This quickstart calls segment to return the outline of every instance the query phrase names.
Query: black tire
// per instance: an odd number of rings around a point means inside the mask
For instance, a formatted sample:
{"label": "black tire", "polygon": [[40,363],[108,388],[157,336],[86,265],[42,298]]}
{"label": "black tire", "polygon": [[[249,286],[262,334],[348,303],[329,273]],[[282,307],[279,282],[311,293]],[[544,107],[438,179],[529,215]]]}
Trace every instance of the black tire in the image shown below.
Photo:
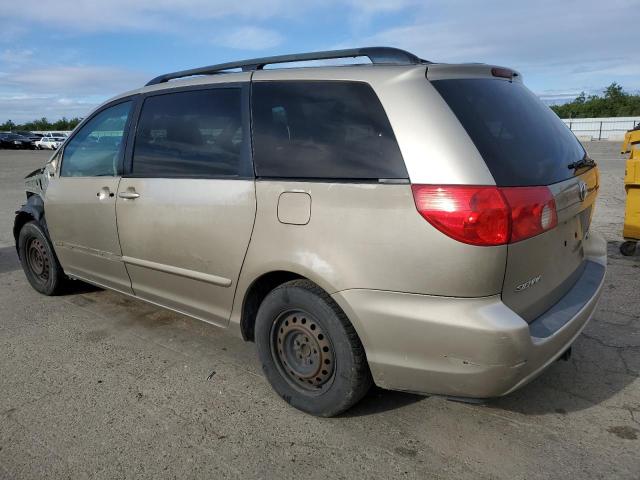
{"label": "black tire", "polygon": [[627,256],[632,256],[635,254],[637,243],[636,241],[624,241],[620,246],[620,251],[622,255]]}
{"label": "black tire", "polygon": [[45,295],[51,296],[60,293],[64,285],[66,278],[62,269],[54,252],[51,244],[41,225],[35,221],[30,221],[25,224],[20,231],[18,242],[20,261],[28,281],[35,290]]}
{"label": "black tire", "polygon": [[316,416],[329,417],[342,413],[358,402],[370,389],[372,380],[364,349],[353,327],[344,313],[330,296],[313,282],[306,280],[294,280],[277,287],[266,296],[258,310],[255,328],[255,341],[264,373],[276,392],[293,407]]}

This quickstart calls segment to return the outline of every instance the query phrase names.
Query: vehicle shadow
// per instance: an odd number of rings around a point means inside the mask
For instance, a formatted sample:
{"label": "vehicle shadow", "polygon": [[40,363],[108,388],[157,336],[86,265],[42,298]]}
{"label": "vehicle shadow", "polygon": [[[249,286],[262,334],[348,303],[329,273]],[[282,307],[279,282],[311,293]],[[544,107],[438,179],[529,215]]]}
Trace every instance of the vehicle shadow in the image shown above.
{"label": "vehicle shadow", "polygon": [[84,294],[104,290],[101,288],[93,285],[79,280],[72,280],[66,282],[61,292],[57,295],[62,297],[66,296],[70,296]]}
{"label": "vehicle shadow", "polygon": [[[21,270],[22,266],[15,247],[13,246],[6,247],[0,247],[0,274],[3,274]],[[101,290],[100,288],[81,281],[72,281],[68,282],[58,296],[65,296],[89,293]]]}
{"label": "vehicle shadow", "polygon": [[360,402],[350,409],[339,416],[344,418],[359,417],[373,415],[396,409],[419,402],[428,398],[427,396],[395,391],[385,390],[374,385]]}
{"label": "vehicle shadow", "polygon": [[16,271],[21,269],[20,261],[15,246],[9,246],[7,247],[0,247],[0,274]]}
{"label": "vehicle shadow", "polygon": [[[582,351],[583,358],[579,360],[571,360],[563,365],[558,364],[553,365],[538,378],[521,389],[507,396],[492,400],[487,403],[486,408],[506,410],[526,415],[537,415],[554,413],[563,415],[572,412],[580,411],[602,403],[619,394],[635,381],[638,376],[637,372],[630,371],[626,372],[620,371],[618,364],[591,352],[587,351],[587,347],[579,340],[574,348]],[[584,361],[592,364],[585,367]]]}

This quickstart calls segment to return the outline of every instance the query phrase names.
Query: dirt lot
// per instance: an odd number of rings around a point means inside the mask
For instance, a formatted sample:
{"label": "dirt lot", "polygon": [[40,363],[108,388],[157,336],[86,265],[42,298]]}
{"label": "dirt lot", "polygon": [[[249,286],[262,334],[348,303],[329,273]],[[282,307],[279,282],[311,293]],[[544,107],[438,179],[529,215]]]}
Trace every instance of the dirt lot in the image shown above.
{"label": "dirt lot", "polygon": [[23,200],[22,176],[42,164],[47,153],[0,151],[0,477],[5,478],[300,478],[640,478],[640,253],[629,259],[618,254],[624,202],[623,178],[624,162],[616,152],[618,143],[591,143],[586,146],[601,167],[602,191],[593,226],[609,239],[609,269],[604,294],[594,318],[576,343],[571,361],[555,363],[543,376],[516,393],[483,407],[374,389],[362,403],[339,419],[318,419],[293,410],[276,396],[260,373],[252,344],[246,344],[213,327],[110,292],[87,287],[71,295],[53,298],[41,296],[29,287],[17,262],[11,230],[14,210]]}

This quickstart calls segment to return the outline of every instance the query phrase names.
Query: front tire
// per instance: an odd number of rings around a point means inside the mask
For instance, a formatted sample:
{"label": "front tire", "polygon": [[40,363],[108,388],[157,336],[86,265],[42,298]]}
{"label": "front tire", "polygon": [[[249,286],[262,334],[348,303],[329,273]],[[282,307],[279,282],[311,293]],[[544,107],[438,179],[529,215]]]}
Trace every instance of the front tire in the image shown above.
{"label": "front tire", "polygon": [[50,243],[41,225],[35,221],[30,221],[25,224],[20,231],[18,242],[20,260],[27,279],[33,288],[37,291],[45,295],[51,296],[60,293],[66,278]]}
{"label": "front tire", "polygon": [[266,296],[258,311],[255,328],[255,337],[259,358],[266,376],[274,389],[283,399],[296,408],[316,416],[329,417],[342,413],[360,400],[373,384],[363,347],[353,327],[342,310],[326,292],[309,280],[294,280],[277,287]]}

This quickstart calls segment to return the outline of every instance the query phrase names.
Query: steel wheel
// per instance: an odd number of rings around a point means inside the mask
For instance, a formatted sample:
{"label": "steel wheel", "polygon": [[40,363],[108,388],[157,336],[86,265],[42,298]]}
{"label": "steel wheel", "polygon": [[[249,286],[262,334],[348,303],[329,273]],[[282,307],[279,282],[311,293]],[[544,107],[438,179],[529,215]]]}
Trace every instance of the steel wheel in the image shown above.
{"label": "steel wheel", "polygon": [[27,264],[36,279],[44,285],[49,280],[50,272],[50,265],[47,251],[43,243],[37,238],[32,238],[27,247]]}
{"label": "steel wheel", "polygon": [[271,335],[272,352],[278,368],[286,379],[294,386],[308,392],[321,392],[329,387],[333,380],[335,357],[334,350],[329,338],[312,316],[302,311],[289,311],[282,314],[273,324]]}
{"label": "steel wheel", "polygon": [[254,338],[264,373],[274,389],[287,403],[300,410],[317,416],[330,417],[345,411],[360,400],[370,388],[372,381],[364,349],[353,327],[343,312],[328,293],[311,281],[304,279],[296,279],[284,283],[270,291],[262,301],[256,317]]}
{"label": "steel wheel", "polygon": [[20,261],[28,281],[35,290],[46,295],[55,295],[61,293],[66,277],[58,261],[52,246],[41,224],[34,220],[26,222],[21,228],[17,241]]}

